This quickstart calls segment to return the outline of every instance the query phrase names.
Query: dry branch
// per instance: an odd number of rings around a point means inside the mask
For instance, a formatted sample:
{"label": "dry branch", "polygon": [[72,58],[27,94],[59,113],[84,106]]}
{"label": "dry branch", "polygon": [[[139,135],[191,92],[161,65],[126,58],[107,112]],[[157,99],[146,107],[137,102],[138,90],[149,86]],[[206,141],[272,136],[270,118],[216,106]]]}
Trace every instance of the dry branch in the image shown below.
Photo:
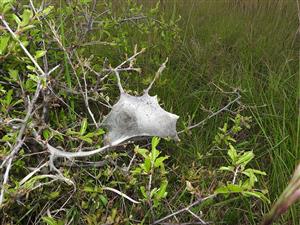
{"label": "dry branch", "polygon": [[[213,195],[208,196],[204,198],[200,198],[192,203],[188,206],[181,209],[166,216],[160,219],[155,221],[153,224],[153,225],[157,224],[161,224],[164,221],[175,216],[184,212],[191,212],[190,209],[195,206],[209,199],[211,199],[215,197],[214,193]],[[200,219],[201,220],[200,223],[203,224],[209,224]],[[193,216],[195,216],[194,214]]]}

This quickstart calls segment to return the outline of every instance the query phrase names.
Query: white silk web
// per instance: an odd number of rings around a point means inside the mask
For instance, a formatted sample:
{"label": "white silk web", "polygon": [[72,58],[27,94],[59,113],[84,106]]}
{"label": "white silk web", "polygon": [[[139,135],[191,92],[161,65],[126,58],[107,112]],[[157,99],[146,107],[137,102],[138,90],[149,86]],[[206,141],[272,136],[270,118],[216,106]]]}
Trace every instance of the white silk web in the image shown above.
{"label": "white silk web", "polygon": [[161,66],[157,72],[154,79],[146,90],[145,90],[143,95],[139,96],[132,96],[125,92],[121,84],[120,77],[118,71],[114,70],[116,75],[120,92],[120,97],[117,103],[112,108],[111,112],[107,115],[102,124],[108,129],[108,133],[106,134],[105,141],[108,145],[119,139],[146,136],[156,136],[164,138],[171,138],[179,141],[176,129],[176,123],[179,117],[176,115],[164,110],[159,104],[156,96],[150,96],[148,93],[154,83],[165,67],[166,62],[161,65]]}

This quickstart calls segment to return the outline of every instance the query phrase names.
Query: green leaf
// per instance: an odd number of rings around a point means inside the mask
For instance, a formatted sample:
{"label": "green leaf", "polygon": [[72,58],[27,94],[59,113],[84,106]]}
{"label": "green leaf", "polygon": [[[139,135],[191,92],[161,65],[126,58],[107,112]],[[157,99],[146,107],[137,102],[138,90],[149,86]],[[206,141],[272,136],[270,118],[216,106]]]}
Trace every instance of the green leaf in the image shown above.
{"label": "green leaf", "polygon": [[87,4],[91,2],[93,0],[80,0],[80,3],[83,4]]}
{"label": "green leaf", "polygon": [[22,21],[20,19],[17,15],[13,14],[12,15],[12,16],[15,21],[18,25],[20,25]]}
{"label": "green leaf", "polygon": [[90,138],[85,136],[79,136],[78,138],[90,144],[94,143],[92,142],[94,141]]}
{"label": "green leaf", "polygon": [[235,163],[237,159],[238,156],[236,150],[231,143],[230,145],[229,143],[229,147],[228,154],[232,162]]}
{"label": "green leaf", "polygon": [[156,196],[158,199],[165,198],[167,194],[166,190],[168,183],[168,181],[167,180],[163,180],[160,186],[160,187],[157,192]]}
{"label": "green leaf", "polygon": [[21,29],[22,33],[23,32],[30,29],[35,27],[35,25],[28,25],[22,28]]}
{"label": "green leaf", "polygon": [[241,164],[245,166],[254,158],[254,154],[253,151],[247,151],[249,152],[245,152],[242,156],[240,156],[236,162],[237,165],[241,165]]}
{"label": "green leaf", "polygon": [[244,194],[242,195],[249,196],[253,196],[262,200],[263,201],[268,203],[269,204],[271,203],[269,199],[262,193],[257,191],[246,191],[242,193]]}
{"label": "green leaf", "polygon": [[169,156],[162,156],[164,157],[160,157],[155,160],[154,165],[155,168],[163,166],[163,161],[169,158]]}
{"label": "green leaf", "polygon": [[130,172],[134,175],[138,175],[142,173],[142,168],[138,167],[135,168],[135,169]]}
{"label": "green leaf", "polygon": [[29,70],[34,72],[36,69],[34,66],[28,65],[25,67]]}
{"label": "green leaf", "polygon": [[42,14],[45,16],[47,15],[53,10],[54,6],[49,6],[43,10]]}
{"label": "green leaf", "polygon": [[57,221],[53,218],[51,217],[45,216],[47,217],[43,216],[45,217],[42,217],[42,220],[48,225],[58,225]]}
{"label": "green leaf", "polygon": [[226,123],[225,122],[223,128],[220,128],[218,129],[224,133],[226,133],[227,132],[228,124]]}
{"label": "green leaf", "polygon": [[84,137],[91,138],[95,136],[96,134],[94,132],[90,132],[85,135],[84,136]]}
{"label": "green leaf", "polygon": [[12,4],[16,3],[15,2],[15,0],[1,0],[0,3],[0,8],[2,11],[1,15],[2,14],[3,15],[7,12],[12,8]]}
{"label": "green leaf", "polygon": [[86,131],[88,125],[87,120],[87,118],[84,118],[82,121],[80,131],[80,135],[84,135],[84,134]]}
{"label": "green leaf", "polygon": [[17,81],[18,79],[18,70],[9,69],[9,73],[10,77],[13,81]]}
{"label": "green leaf", "polygon": [[155,195],[158,190],[157,188],[153,188],[150,193],[150,198],[151,198]]}
{"label": "green leaf", "polygon": [[148,194],[147,196],[146,190],[144,186],[142,186],[141,185],[140,190],[142,194],[145,199],[148,199]]}
{"label": "green leaf", "polygon": [[84,189],[84,192],[90,193],[94,193],[95,191],[94,187],[90,186],[84,186],[83,191]]}
{"label": "green leaf", "polygon": [[39,50],[35,52],[35,58],[37,59],[43,57],[46,53],[48,51],[43,50]]}
{"label": "green leaf", "polygon": [[141,155],[145,158],[149,157],[148,156],[149,151],[148,150],[143,148],[139,148],[139,146],[136,146],[135,148],[135,152]]}
{"label": "green leaf", "polygon": [[22,20],[22,21],[19,25],[23,27],[27,25],[28,25],[29,22],[33,15],[33,12],[31,10],[27,9],[26,8],[21,16]]}
{"label": "green leaf", "polygon": [[37,83],[38,83],[39,79],[39,77],[38,76],[33,74],[29,74],[28,77],[33,81]]}
{"label": "green leaf", "polygon": [[267,175],[266,172],[254,169],[247,169],[243,172],[251,171],[249,170],[253,171],[253,173],[257,174],[265,176],[263,175]]}
{"label": "green leaf", "polygon": [[160,138],[156,137],[153,137],[151,142],[152,148],[152,149],[156,149],[157,145],[159,144]]}
{"label": "green leaf", "polygon": [[11,104],[12,100],[13,91],[11,88],[7,93],[5,98],[5,102],[6,106],[9,106]]}
{"label": "green leaf", "polygon": [[221,194],[236,193],[240,193],[244,191],[243,187],[235,184],[227,184],[226,186],[222,186],[216,189],[215,193],[217,194]]}
{"label": "green leaf", "polygon": [[10,37],[8,36],[1,36],[0,39],[0,55],[4,55],[5,53],[6,48],[7,48]]}
{"label": "green leaf", "polygon": [[47,129],[44,129],[42,133],[43,134],[43,138],[47,140],[49,139],[50,135],[51,132]]}
{"label": "green leaf", "polygon": [[103,194],[99,195],[100,200],[103,205],[106,206],[108,202],[107,198],[103,195],[101,195]]}
{"label": "green leaf", "polygon": [[97,130],[96,134],[100,136],[100,135],[105,134],[105,131],[104,130],[100,128],[100,129]]}
{"label": "green leaf", "polygon": [[69,135],[76,135],[80,134],[76,131],[74,131],[69,128],[68,130],[67,128],[66,134]]}
{"label": "green leaf", "polygon": [[150,172],[151,168],[151,161],[149,157],[146,157],[144,163],[142,165],[143,170],[144,169],[146,173]]}
{"label": "green leaf", "polygon": [[229,166],[227,167],[223,166],[218,169],[222,171],[227,171],[234,172],[234,167],[233,166]]}
{"label": "green leaf", "polygon": [[53,191],[55,192],[51,192],[49,195],[49,199],[56,199],[60,194],[60,192],[58,191]]}

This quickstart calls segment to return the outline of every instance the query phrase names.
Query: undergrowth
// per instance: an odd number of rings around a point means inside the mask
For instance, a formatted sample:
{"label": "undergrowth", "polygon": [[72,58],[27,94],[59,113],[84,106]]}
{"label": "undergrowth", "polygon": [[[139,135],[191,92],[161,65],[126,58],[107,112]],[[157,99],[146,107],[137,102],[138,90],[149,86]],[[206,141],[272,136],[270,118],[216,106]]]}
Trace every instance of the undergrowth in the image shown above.
{"label": "undergrowth", "polygon": [[[42,1],[26,1],[0,0],[0,13],[16,35],[14,39],[4,24],[0,25],[0,154],[1,165],[20,140],[22,145],[13,158],[9,180],[1,189],[5,190],[0,219],[1,224],[131,224],[191,223],[258,224],[287,184],[299,158],[300,121],[299,116],[299,67],[298,54],[299,42],[297,12],[294,1],[199,1],[195,0],[154,2],[150,1]],[[68,185],[56,177],[52,180],[53,171],[48,166],[49,152],[43,143],[49,143],[72,152],[91,150],[103,146],[106,130],[100,124],[118,98],[117,80],[110,70],[145,47],[146,52],[124,64],[131,70],[122,71],[121,78],[128,93],[135,95],[141,94],[145,86],[151,82],[158,66],[169,56],[167,67],[150,92],[157,95],[163,108],[180,116],[176,129],[181,130],[180,142],[176,143],[168,139],[150,138],[127,143],[105,154],[100,154],[78,160],[56,159],[55,165],[64,177],[73,181],[74,185]],[[295,205],[279,220],[278,224],[299,224],[299,205]],[[30,117],[26,122],[26,131],[18,140],[24,117],[38,87],[41,91]],[[39,70],[21,47],[19,41],[26,47],[45,74],[41,76]],[[38,167],[42,167],[33,177],[24,178]],[[203,120],[194,130],[188,128]],[[238,92],[238,101],[233,100]],[[220,113],[213,114],[223,108]]]}

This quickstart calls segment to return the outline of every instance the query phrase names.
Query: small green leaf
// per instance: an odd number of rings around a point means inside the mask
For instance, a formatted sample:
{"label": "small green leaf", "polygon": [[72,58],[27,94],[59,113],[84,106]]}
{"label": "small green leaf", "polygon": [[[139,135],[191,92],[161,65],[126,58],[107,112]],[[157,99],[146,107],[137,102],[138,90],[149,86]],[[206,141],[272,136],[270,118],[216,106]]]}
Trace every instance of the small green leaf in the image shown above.
{"label": "small green leaf", "polygon": [[23,27],[27,25],[28,25],[29,22],[33,15],[33,12],[31,10],[27,9],[26,8],[21,16],[22,20],[21,24],[20,22],[19,25]]}
{"label": "small green leaf", "polygon": [[90,186],[84,186],[83,190],[85,191],[83,192],[91,193],[95,192],[95,191],[94,187]]}
{"label": "small green leaf", "polygon": [[144,186],[141,186],[140,189],[142,194],[145,199],[148,199],[148,194],[147,196],[146,190]]}
{"label": "small green leaf", "polygon": [[43,138],[47,140],[49,139],[50,135],[50,131],[48,129],[44,129],[42,133],[43,134]]}
{"label": "small green leaf", "polygon": [[0,55],[4,55],[9,42],[10,37],[8,36],[1,36],[0,39]]}
{"label": "small green leaf", "polygon": [[53,191],[55,192],[51,192],[49,195],[49,199],[53,199],[57,198],[60,194],[60,192],[58,191]]}
{"label": "small green leaf", "polygon": [[[25,67],[29,70],[34,72],[36,69],[34,66],[28,65]],[[31,73],[31,75],[32,75],[32,74]],[[36,75],[35,74],[35,76],[36,76]]]}
{"label": "small green leaf", "polygon": [[164,157],[160,157],[155,160],[154,165],[155,168],[163,166],[163,161],[169,158],[169,156],[162,156]]}
{"label": "small green leaf", "polygon": [[16,23],[19,25],[21,24],[21,20],[20,19],[17,15],[13,14],[12,15],[12,16]]}
{"label": "small green leaf", "polygon": [[85,136],[79,136],[78,138],[90,144],[94,143],[92,142],[94,141],[90,138]]}
{"label": "small green leaf", "polygon": [[87,120],[87,118],[84,118],[81,123],[80,134],[80,135],[84,135],[86,131],[88,125]]}
{"label": "small green leaf", "polygon": [[156,150],[158,149],[152,148],[151,155],[151,161],[154,162],[156,161],[154,160],[156,160],[160,153],[160,151]]}
{"label": "small green leaf", "polygon": [[249,171],[249,170],[253,171],[253,173],[261,175],[265,176],[263,175],[268,175],[263,171],[262,171],[254,169],[246,169],[245,172]]}
{"label": "small green leaf", "polygon": [[254,158],[254,154],[253,151],[250,151],[246,152],[241,156],[239,158],[236,162],[237,165],[241,165],[241,164],[245,166]]}
{"label": "small green leaf", "polygon": [[152,149],[156,149],[157,145],[159,144],[160,138],[156,137],[153,137],[151,142],[152,148]]}
{"label": "small green leaf", "polygon": [[240,186],[235,184],[227,184],[226,186],[222,186],[216,189],[215,193],[217,194],[221,194],[236,193],[240,193],[244,191],[243,187]]}
{"label": "small green leaf", "polygon": [[242,193],[244,194],[242,195],[249,196],[253,196],[262,200],[263,201],[268,203],[269,204],[271,203],[269,199],[262,193],[257,191],[246,191]]}
{"label": "small green leaf", "polygon": [[46,216],[47,217],[43,216],[45,217],[42,217],[42,220],[48,225],[57,225],[57,222],[54,218]]}
{"label": "small green leaf", "polygon": [[33,81],[37,83],[38,83],[39,79],[39,77],[38,76],[33,74],[29,74],[28,77]]}
{"label": "small green leaf", "polygon": [[229,166],[227,167],[223,166],[218,169],[222,171],[227,171],[234,172],[234,167],[233,166]]}
{"label": "small green leaf", "polygon": [[54,6],[49,6],[43,10],[42,14],[45,16],[47,15],[53,10]]}
{"label": "small green leaf", "polygon": [[149,173],[151,169],[151,162],[149,157],[146,157],[143,164],[140,165],[140,167],[145,171],[143,172]]}
{"label": "small green leaf", "polygon": [[13,81],[17,81],[18,77],[18,70],[9,69],[9,73],[10,77]]}
{"label": "small green leaf", "polygon": [[139,148],[139,146],[136,146],[134,151],[139,154],[143,156],[145,158],[149,157],[148,156],[147,154],[150,152],[148,150],[143,148]]}
{"label": "small green leaf", "polygon": [[96,134],[100,136],[100,135],[105,134],[105,131],[104,130],[100,128],[100,129],[97,130]]}
{"label": "small green leaf", "polygon": [[103,195],[99,195],[100,200],[103,205],[106,206],[108,202],[107,198]]}
{"label": "small green leaf", "polygon": [[2,0],[0,3],[0,8],[2,11],[1,15],[2,14],[3,15],[9,11],[12,7],[12,4],[16,1],[12,0]]}
{"label": "small green leaf", "polygon": [[228,154],[232,162],[235,163],[237,159],[237,155],[238,157],[236,150],[231,143],[230,145],[229,143],[229,147]]}
{"label": "small green leaf", "polygon": [[23,32],[27,30],[31,29],[35,27],[35,25],[28,25],[22,28],[21,29],[22,33]]}
{"label": "small green leaf", "polygon": [[168,181],[167,180],[163,180],[160,186],[160,187],[157,192],[156,196],[158,199],[165,198],[167,194],[166,190],[168,183]]}
{"label": "small green leaf", "polygon": [[43,50],[39,50],[35,52],[35,58],[37,59],[43,57],[46,53],[48,51]]}
{"label": "small green leaf", "polygon": [[150,193],[150,198],[151,198],[155,195],[158,190],[158,188],[153,188]]}

